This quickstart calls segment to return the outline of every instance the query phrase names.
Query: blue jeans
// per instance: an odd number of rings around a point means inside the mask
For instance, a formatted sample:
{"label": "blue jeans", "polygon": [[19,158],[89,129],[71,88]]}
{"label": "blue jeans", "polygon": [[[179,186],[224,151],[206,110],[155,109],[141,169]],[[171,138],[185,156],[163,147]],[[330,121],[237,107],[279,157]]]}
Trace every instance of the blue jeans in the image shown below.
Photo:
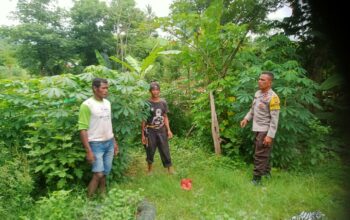
{"label": "blue jeans", "polygon": [[90,146],[95,157],[95,160],[92,165],[92,172],[102,172],[105,174],[103,175],[108,175],[110,173],[112,166],[113,159],[114,153],[114,144],[113,137],[112,139],[105,141],[95,141],[89,142]]}

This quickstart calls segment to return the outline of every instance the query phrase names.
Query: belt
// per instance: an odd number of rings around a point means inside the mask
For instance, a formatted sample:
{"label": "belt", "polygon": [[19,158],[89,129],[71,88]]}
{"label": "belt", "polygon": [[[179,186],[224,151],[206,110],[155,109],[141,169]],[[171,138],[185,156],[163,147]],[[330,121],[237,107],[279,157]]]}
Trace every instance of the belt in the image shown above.
{"label": "belt", "polygon": [[156,128],[156,126],[154,125],[146,125],[146,128]]}
{"label": "belt", "polygon": [[164,125],[160,127],[153,125],[146,125],[146,128],[156,129],[155,130],[161,129],[165,126]]}

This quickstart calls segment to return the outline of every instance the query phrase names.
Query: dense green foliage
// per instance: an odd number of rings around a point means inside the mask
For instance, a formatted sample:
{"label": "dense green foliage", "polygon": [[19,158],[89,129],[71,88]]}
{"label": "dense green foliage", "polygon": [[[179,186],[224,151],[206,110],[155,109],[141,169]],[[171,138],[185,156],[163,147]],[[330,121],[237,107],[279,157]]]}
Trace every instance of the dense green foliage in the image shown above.
{"label": "dense green foliage", "polygon": [[0,39],[0,79],[22,78],[29,78],[29,75],[28,75],[26,70],[21,68],[18,64],[18,60],[16,58],[16,51],[15,49],[16,47],[7,41],[2,39]]}
{"label": "dense green foliage", "polygon": [[62,190],[51,193],[48,197],[44,197],[37,201],[32,211],[25,216],[35,219],[60,219],[64,220],[75,219],[97,219],[101,220],[106,219],[110,220],[114,219],[123,220],[121,219],[130,220],[134,219],[137,206],[142,199],[140,191],[122,190],[115,188],[108,192],[108,195],[102,201],[88,201],[82,193]]}
{"label": "dense green foliage", "polygon": [[[240,121],[249,110],[254,94],[257,89],[256,84],[259,75],[262,70],[267,69],[273,70],[276,74],[276,79],[274,83],[274,89],[280,97],[281,101],[281,108],[279,130],[274,145],[274,150],[272,156],[273,163],[278,166],[287,168],[296,167],[303,165],[314,165],[326,156],[324,141],[327,134],[329,134],[329,129],[321,125],[312,112],[306,107],[311,106],[319,107],[317,99],[315,95],[317,91],[317,85],[313,82],[305,77],[304,72],[296,62],[290,61],[280,65],[269,61],[244,70],[235,76],[229,76],[217,82],[210,84],[208,88],[216,91],[216,100],[217,112],[219,116],[221,137],[223,138],[223,146],[226,154],[235,158],[239,154],[252,159],[253,149],[253,138],[250,129],[242,129],[238,126]],[[210,110],[205,106],[209,105],[208,94],[202,94],[196,102],[193,109],[194,121],[203,139],[206,137],[209,142],[211,137],[210,124]],[[307,93],[299,88],[307,88]]]}
{"label": "dense green foliage", "polygon": [[[28,210],[32,205],[33,200],[30,194],[33,189],[33,180],[30,174],[30,168],[28,160],[24,154],[14,152],[10,153],[8,149],[0,142],[0,170],[1,174],[0,185],[1,189],[0,196],[0,217],[8,219],[16,219],[18,216],[18,210]],[[15,217],[15,212],[17,214]]]}
{"label": "dense green foliage", "polygon": [[[144,13],[135,7],[135,0],[75,0],[71,9],[63,9],[53,0],[19,0],[15,13],[19,25],[0,27],[0,159],[0,171],[3,177],[0,181],[0,219],[134,219],[136,206],[144,196],[157,206],[157,219],[286,219],[303,211],[319,209],[332,219],[340,219],[345,191],[341,181],[344,173],[335,153],[342,150],[344,143],[339,134],[348,131],[339,126],[342,122],[335,120],[335,114],[346,114],[345,96],[342,89],[342,80],[337,72],[329,43],[322,33],[323,20],[314,16],[308,1],[282,0],[213,0],[174,0],[168,17],[156,18],[150,6]],[[114,161],[112,173],[108,178],[109,192],[107,198],[99,198],[92,201],[86,201],[84,188],[91,175],[77,129],[77,121],[80,104],[92,95],[91,80],[95,77],[107,78],[109,82],[109,99],[112,104],[114,131],[118,138],[120,154]],[[273,71],[276,77],[272,87],[281,99],[280,121],[272,152],[273,178],[258,188],[249,185],[254,137],[250,127],[240,128],[239,123],[248,111],[257,88],[258,75],[264,70]],[[148,82],[158,80],[161,85],[161,96],[168,101],[170,126],[177,137],[170,142],[177,176],[165,176],[156,162],[156,173],[149,177],[144,177],[144,153],[135,149],[140,148],[140,123],[147,115],[145,100],[149,97]],[[213,156],[209,92],[213,92],[220,129],[222,156]],[[281,22],[268,20],[269,13],[275,11],[286,3],[291,3],[294,14]],[[178,187],[180,178],[194,178],[194,190],[186,193]]]}
{"label": "dense green foliage", "polygon": [[[325,138],[319,140],[320,136],[324,137],[330,132],[329,128],[322,125],[313,112],[322,109],[317,95],[321,88],[313,81],[307,78],[307,72],[302,68],[297,51],[297,44],[281,34],[269,35],[263,32],[254,39],[248,36],[248,32],[252,31],[261,26],[261,21],[254,20],[261,14],[252,17],[250,23],[228,23],[222,24],[220,18],[224,16],[223,11],[223,2],[215,1],[203,12],[192,11],[189,16],[176,11],[167,22],[170,28],[174,26],[179,28],[173,34],[186,43],[182,45],[183,54],[179,60],[183,65],[183,71],[193,72],[187,78],[188,82],[195,79],[193,87],[201,92],[192,91],[193,97],[189,96],[188,99],[194,99],[192,106],[193,123],[196,127],[201,139],[211,143],[211,114],[209,106],[209,91],[215,91],[215,101],[223,142],[224,153],[234,158],[241,155],[251,161],[253,134],[247,129],[243,130],[239,129],[239,122],[248,111],[257,87],[257,79],[261,71],[267,70],[275,73],[275,80],[273,87],[280,98],[282,107],[278,133],[275,142],[272,158],[275,166],[287,168],[296,168],[302,165],[313,165],[319,162],[327,156],[324,143]],[[247,6],[247,10],[254,14],[255,6]],[[321,135],[315,135],[318,131]],[[258,13],[263,13],[263,9]]]}
{"label": "dense green foliage", "polygon": [[144,108],[143,95],[147,87],[144,81],[140,80],[138,75],[127,73],[120,73],[101,67],[87,67],[84,74],[76,75],[63,75],[23,81],[1,81],[1,114],[3,118],[0,125],[1,137],[6,148],[28,153],[32,169],[39,179],[43,178],[49,186],[61,188],[67,187],[66,182],[75,182],[83,177],[83,173],[89,169],[84,160],[84,151],[81,145],[77,129],[77,122],[79,107],[82,101],[92,95],[91,88],[91,79],[97,76],[108,78],[110,85],[110,95],[109,99],[113,104],[113,116],[114,128],[120,143],[120,154],[115,163],[119,165],[114,170],[114,176],[120,178],[122,170],[126,168],[127,160],[126,150],[130,139],[138,134],[139,124],[144,116],[140,109]]}
{"label": "dense green foliage", "polygon": [[[178,136],[184,136],[190,131],[192,124],[193,120],[191,114],[191,102],[187,99],[188,95],[185,89],[181,89],[181,85],[181,80],[174,82],[170,84],[162,84],[162,96],[165,97],[168,104],[169,111],[168,116],[170,120],[171,128],[173,133]],[[180,88],[180,89],[176,89],[175,85],[173,84],[177,84]]]}

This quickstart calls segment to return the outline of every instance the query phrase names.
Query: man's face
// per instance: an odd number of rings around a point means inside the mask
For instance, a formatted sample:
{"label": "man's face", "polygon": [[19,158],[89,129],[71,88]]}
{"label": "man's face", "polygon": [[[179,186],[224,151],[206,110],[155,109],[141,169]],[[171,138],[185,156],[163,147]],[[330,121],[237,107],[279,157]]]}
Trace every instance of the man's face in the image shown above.
{"label": "man's face", "polygon": [[265,90],[263,91],[270,89],[271,87],[271,82],[272,84],[270,76],[266,74],[262,74],[262,76],[261,74],[258,81],[258,85],[260,90]]}
{"label": "man's face", "polygon": [[158,98],[160,95],[160,90],[158,89],[151,89],[150,93],[151,93],[152,98]]}
{"label": "man's face", "polygon": [[94,87],[94,92],[97,97],[102,98],[106,98],[108,94],[108,89],[109,87],[107,83],[101,83],[100,87]]}

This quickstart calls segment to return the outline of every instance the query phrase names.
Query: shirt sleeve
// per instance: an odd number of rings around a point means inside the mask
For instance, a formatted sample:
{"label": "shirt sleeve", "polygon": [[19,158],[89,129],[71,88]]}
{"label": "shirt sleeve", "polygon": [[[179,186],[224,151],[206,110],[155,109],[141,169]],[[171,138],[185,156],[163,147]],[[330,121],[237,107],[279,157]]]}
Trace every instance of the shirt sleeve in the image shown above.
{"label": "shirt sleeve", "polygon": [[169,111],[168,108],[167,102],[164,100],[163,99],[164,113],[167,114],[168,114]]}
{"label": "shirt sleeve", "polygon": [[280,106],[280,101],[278,97],[279,96],[273,96],[271,99],[269,109],[270,107],[270,115],[271,117],[269,129],[267,135],[268,136],[272,138],[274,138],[277,130],[279,118]]}
{"label": "shirt sleeve", "polygon": [[88,106],[84,104],[83,103],[80,107],[79,113],[78,126],[78,130],[87,130],[89,127],[90,120],[91,114],[91,112]]}

